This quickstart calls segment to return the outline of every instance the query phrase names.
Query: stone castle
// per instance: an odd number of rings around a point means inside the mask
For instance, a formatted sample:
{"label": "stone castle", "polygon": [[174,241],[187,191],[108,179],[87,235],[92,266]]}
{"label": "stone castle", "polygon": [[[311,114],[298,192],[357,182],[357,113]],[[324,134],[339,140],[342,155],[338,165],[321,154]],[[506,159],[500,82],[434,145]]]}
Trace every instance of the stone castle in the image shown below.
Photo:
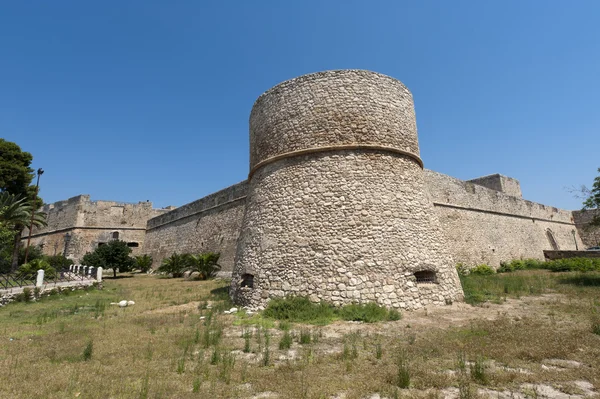
{"label": "stone castle", "polygon": [[426,305],[448,303],[461,298],[462,293],[455,269],[456,263],[499,265],[501,261],[523,258],[544,258],[543,250],[574,250],[597,244],[600,232],[583,229],[591,213],[565,210],[523,200],[518,180],[497,174],[464,181],[422,168],[412,96],[402,82],[381,74],[358,70],[339,70],[306,75],[279,84],[259,97],[250,114],[250,164],[248,180],[175,209],[153,209],[150,203],[124,204],[106,201],[91,202],[87,195],[45,206],[49,227],[33,232],[32,245],[40,245],[47,254],[63,253],[77,260],[97,246],[116,238],[127,241],[136,254],[151,253],[155,266],[173,253],[220,251],[222,272],[232,275],[231,294],[238,304],[262,306],[270,298],[293,294],[338,304],[372,300],[389,307],[415,309]]}

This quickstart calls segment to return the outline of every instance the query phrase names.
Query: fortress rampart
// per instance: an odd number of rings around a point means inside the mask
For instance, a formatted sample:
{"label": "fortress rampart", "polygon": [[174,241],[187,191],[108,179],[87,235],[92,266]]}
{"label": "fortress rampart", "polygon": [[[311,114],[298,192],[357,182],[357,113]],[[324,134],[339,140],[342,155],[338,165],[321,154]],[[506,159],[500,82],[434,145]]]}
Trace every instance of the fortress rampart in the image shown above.
{"label": "fortress rampart", "polygon": [[245,200],[247,192],[247,182],[245,181],[178,208],[148,221],[144,252],[152,254],[155,266],[159,266],[163,259],[174,253],[194,253],[208,251],[220,252],[221,256],[219,262],[226,273],[230,274],[232,270],[236,248],[245,207]]}
{"label": "fortress rampart", "polygon": [[154,268],[173,253],[220,251],[222,272],[233,276],[231,292],[238,303],[261,306],[269,298],[292,294],[308,295],[314,300],[327,300],[338,304],[356,301],[374,301],[387,306],[414,309],[432,303],[443,304],[461,297],[454,267],[458,262],[471,266],[484,263],[497,267],[503,261],[527,258],[544,259],[544,250],[572,251],[599,244],[600,229],[585,229],[593,211],[569,211],[523,200],[518,179],[496,174],[464,181],[423,168],[420,158],[412,96],[402,83],[390,77],[367,71],[329,71],[299,77],[273,87],[258,98],[250,115],[250,161],[248,179],[176,209],[153,209],[150,203],[126,204],[109,201],[90,201],[89,196],[80,196],[45,206],[50,226],[34,232],[32,244],[43,246],[45,254],[65,253],[76,259],[117,236],[131,244],[135,254],[148,253],[154,257]]}
{"label": "fortress rampart", "polygon": [[[412,95],[401,82],[384,75],[366,71],[345,70],[316,73],[282,83],[258,97],[250,116],[250,170],[245,213],[238,242],[230,292],[235,303],[260,307],[270,298],[292,295],[305,295],[316,301],[322,300],[337,304],[370,300],[389,307],[413,309],[430,304],[442,304],[462,299],[462,291],[450,253],[432,205],[424,190],[424,176],[419,152]],[[427,284],[419,284],[420,275],[428,276]]]}
{"label": "fortress rampart", "polygon": [[[34,228],[32,235],[31,245],[40,246],[46,255],[65,255],[79,262],[85,253],[93,251],[97,246],[117,238],[127,242],[132,249],[132,254],[136,255],[142,252],[146,231],[146,224],[148,219],[169,211],[169,209],[153,209],[151,202],[142,202],[134,204],[111,201],[91,201],[89,195],[80,195],[67,200],[44,205],[42,211],[46,213],[48,226],[40,229]],[[23,233],[23,241],[28,237],[28,228]]]}

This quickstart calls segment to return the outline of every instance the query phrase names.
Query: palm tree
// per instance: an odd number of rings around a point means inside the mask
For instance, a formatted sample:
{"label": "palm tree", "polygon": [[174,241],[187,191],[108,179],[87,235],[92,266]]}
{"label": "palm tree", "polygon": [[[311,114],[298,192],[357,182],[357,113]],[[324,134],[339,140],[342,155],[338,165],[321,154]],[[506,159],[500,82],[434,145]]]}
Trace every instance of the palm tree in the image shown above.
{"label": "palm tree", "polygon": [[217,263],[219,259],[220,255],[219,253],[205,252],[207,253],[195,254],[197,255],[192,254],[188,255],[188,270],[192,272],[199,272],[199,279],[206,280],[215,276],[217,272],[221,269],[221,266]]}
{"label": "palm tree", "polygon": [[[12,271],[18,266],[18,257],[19,247],[22,231],[33,221],[33,226],[38,227],[46,226],[46,214],[32,208],[31,204],[28,203],[26,198],[6,192],[0,192],[0,225],[14,231],[15,235],[11,266]],[[33,211],[33,219],[32,218]]]}

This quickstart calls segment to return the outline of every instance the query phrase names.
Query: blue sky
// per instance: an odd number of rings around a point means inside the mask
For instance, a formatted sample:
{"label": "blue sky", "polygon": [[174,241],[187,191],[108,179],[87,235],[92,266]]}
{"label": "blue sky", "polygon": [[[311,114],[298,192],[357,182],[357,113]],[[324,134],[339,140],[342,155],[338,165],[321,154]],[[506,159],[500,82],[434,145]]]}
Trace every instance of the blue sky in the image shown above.
{"label": "blue sky", "polygon": [[353,68],[373,70],[401,80],[414,94],[422,159],[426,167],[464,180],[497,172],[519,179],[526,199],[568,209],[579,209],[582,203],[565,189],[570,186],[590,185],[600,164],[599,149],[600,127],[600,1],[352,1],[108,1],[43,1],[8,1],[0,5],[0,137],[13,141],[34,155],[33,168],[44,167],[40,193],[47,203],[84,193],[96,198],[130,202],[150,200],[158,207],[183,204],[245,179],[248,172],[248,117],[254,100],[273,85],[300,75],[322,70]]}

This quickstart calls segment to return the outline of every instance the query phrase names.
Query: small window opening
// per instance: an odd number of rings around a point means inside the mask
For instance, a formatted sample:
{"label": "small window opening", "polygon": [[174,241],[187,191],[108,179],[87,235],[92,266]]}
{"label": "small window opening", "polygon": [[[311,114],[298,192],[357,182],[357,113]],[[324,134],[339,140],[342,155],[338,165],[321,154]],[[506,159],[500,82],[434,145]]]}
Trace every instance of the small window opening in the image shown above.
{"label": "small window opening", "polygon": [[436,283],[436,273],[433,271],[425,270],[423,271],[419,271],[414,273],[414,275],[418,284],[429,283]]}
{"label": "small window opening", "polygon": [[239,286],[244,287],[253,288],[254,284],[253,280],[254,278],[255,277],[251,274],[243,274],[242,277],[241,285]]}
{"label": "small window opening", "polygon": [[133,248],[139,247],[139,243],[137,242],[129,242],[128,241],[127,246]]}
{"label": "small window opening", "polygon": [[546,232],[547,237],[550,244],[553,250],[559,250],[559,247],[555,239],[553,232],[549,229],[547,229]]}
{"label": "small window opening", "polygon": [[98,242],[98,247],[105,245],[107,244],[104,242],[100,242],[99,244]]}
{"label": "small window opening", "polygon": [[112,234],[112,238],[115,240],[119,239],[119,232],[113,232]]}

